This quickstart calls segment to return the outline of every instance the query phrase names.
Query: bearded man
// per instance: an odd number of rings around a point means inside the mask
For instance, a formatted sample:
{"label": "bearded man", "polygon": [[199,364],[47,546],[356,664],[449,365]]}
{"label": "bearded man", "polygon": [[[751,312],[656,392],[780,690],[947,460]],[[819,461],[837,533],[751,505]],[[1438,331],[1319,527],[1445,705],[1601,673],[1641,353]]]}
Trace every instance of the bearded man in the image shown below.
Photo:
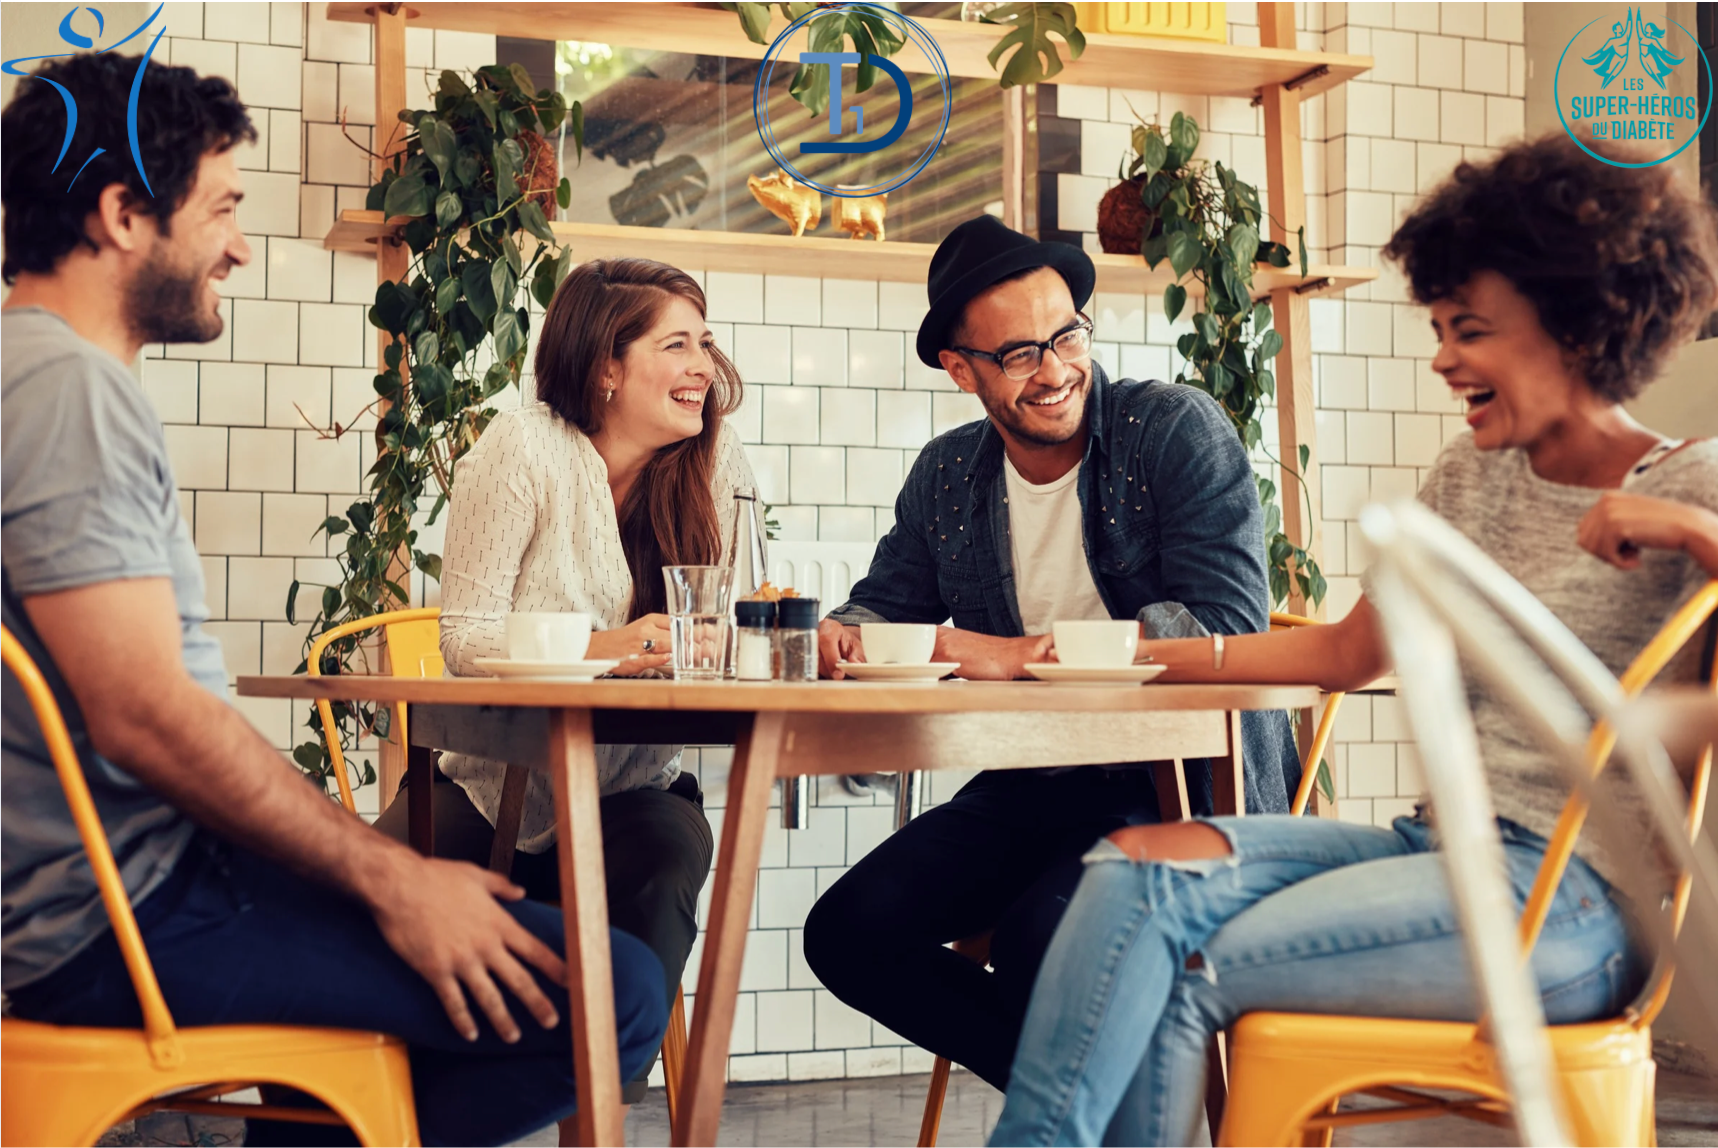
{"label": "bearded man", "polygon": [[[934,660],[955,663],[967,679],[1024,678],[1026,663],[1048,660],[1055,620],[1136,619],[1145,638],[1265,631],[1270,608],[1261,515],[1252,465],[1222,409],[1203,390],[1159,381],[1110,380],[1090,356],[1095,325],[1084,311],[1096,279],[1091,259],[1074,246],[1032,240],[985,215],[955,227],[933,256],[928,280],[930,307],[917,335],[917,355],[981,401],[988,418],[947,432],[922,450],[897,500],[894,526],[880,542],[868,574],[822,626],[819,655],[824,676],[841,677],[837,662],[863,660],[860,622],[941,623]],[[1134,764],[985,772],[879,846],[825,893],[807,918],[803,950],[812,970],[835,995],[902,1036],[1005,1088],[1037,967],[1080,873],[1080,856],[1115,828],[1160,820],[1152,772]],[[1300,771],[1285,713],[1242,715],[1247,812],[1284,812]],[[1209,762],[1186,762],[1193,811],[1212,811]],[[988,971],[943,946],[993,929]],[[1142,744],[1137,762],[1164,757]]]}

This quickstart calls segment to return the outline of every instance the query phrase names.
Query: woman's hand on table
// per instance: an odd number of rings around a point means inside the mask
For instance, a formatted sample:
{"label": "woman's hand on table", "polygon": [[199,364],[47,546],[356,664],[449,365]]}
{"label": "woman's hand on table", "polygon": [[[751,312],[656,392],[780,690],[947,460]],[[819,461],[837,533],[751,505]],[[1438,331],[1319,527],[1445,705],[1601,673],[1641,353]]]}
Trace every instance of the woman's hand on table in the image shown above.
{"label": "woman's hand on table", "polygon": [[1025,664],[1049,661],[1054,642],[1050,634],[1013,638],[996,637],[950,627],[939,627],[933,661],[958,663],[957,675],[968,680],[1011,680],[1027,676],[1024,669]]}
{"label": "woman's hand on table", "polygon": [[1660,549],[1687,553],[1713,577],[1718,579],[1718,515],[1697,505],[1607,490],[1579,522],[1577,540],[1582,547],[1604,561],[1625,570],[1639,567],[1641,549]]}
{"label": "woman's hand on table", "polygon": [[671,653],[670,619],[664,613],[645,614],[622,628],[592,633],[586,656],[592,660],[620,659],[621,664],[610,672],[616,676],[632,676],[668,665]]}
{"label": "woman's hand on table", "polygon": [[819,626],[818,642],[819,664],[818,671],[820,677],[839,680],[847,676],[838,667],[837,662],[865,662],[865,658],[859,630],[854,626],[847,626],[829,619],[824,619]]}

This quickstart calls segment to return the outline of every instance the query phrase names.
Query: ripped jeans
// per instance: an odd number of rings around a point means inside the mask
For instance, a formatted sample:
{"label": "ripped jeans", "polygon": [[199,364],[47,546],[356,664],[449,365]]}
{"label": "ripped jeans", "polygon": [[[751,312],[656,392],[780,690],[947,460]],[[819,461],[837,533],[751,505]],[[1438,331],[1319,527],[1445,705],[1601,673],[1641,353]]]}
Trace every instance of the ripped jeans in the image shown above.
{"label": "ripped jeans", "polygon": [[[1418,816],[1397,818],[1391,830],[1315,818],[1257,816],[1206,821],[1228,839],[1233,855],[1209,860],[1136,862],[1105,838],[1086,855],[1086,871],[1039,972],[993,1145],[1167,1145],[1188,1143],[1202,1111],[1207,1043],[1247,1011],[1272,1010],[1459,1021],[1477,1019],[1477,997],[1432,827]],[[1565,873],[1531,961],[1550,1023],[1571,1023],[1616,1015],[1636,994],[1648,968],[1619,898],[1595,871],[1575,857]],[[1519,908],[1530,889],[1546,845],[1544,838],[1500,818],[1508,871]]]}

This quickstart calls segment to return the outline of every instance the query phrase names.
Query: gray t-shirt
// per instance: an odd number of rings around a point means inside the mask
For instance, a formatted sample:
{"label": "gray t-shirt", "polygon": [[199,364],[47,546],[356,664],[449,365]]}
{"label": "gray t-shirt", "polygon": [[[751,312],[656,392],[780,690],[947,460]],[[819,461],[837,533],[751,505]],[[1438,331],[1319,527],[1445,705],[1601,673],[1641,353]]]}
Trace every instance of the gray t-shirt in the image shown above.
{"label": "gray t-shirt", "polygon": [[[178,861],[195,829],[188,819],[124,770],[93,752],[82,713],[21,607],[24,598],[115,580],[170,577],[179,611],[183,661],[194,679],[218,696],[226,698],[226,676],[218,643],[201,629],[208,616],[200,564],[180,508],[161,426],[141,389],[124,364],[76,334],[62,318],[41,308],[13,308],[0,314],[0,543],[4,624],[36,662],[58,700],[133,905],[148,896]],[[22,690],[9,672],[4,677],[0,790],[0,867],[0,985],[8,992],[49,974],[110,926],[37,721]]]}
{"label": "gray t-shirt", "polygon": [[[1671,616],[1710,577],[1691,557],[1661,550],[1644,550],[1639,568],[1624,571],[1589,554],[1577,543],[1577,525],[1605,491],[1548,482],[1534,474],[1524,450],[1480,451],[1469,432],[1464,432],[1444,447],[1420,492],[1419,499],[1456,527],[1528,589],[1618,677]],[[1563,771],[1540,747],[1512,708],[1469,677],[1469,697],[1496,812],[1549,839],[1570,791]],[[1622,488],[1631,494],[1694,504],[1718,512],[1718,440],[1697,440],[1647,458],[1648,466],[1630,473]],[[1614,803],[1642,842],[1656,839],[1639,793],[1615,769],[1607,771],[1600,791]],[[1691,682],[1699,678],[1704,641],[1691,641],[1662,673],[1658,682]],[[1580,837],[1576,852],[1616,886],[1623,875],[1590,828]]]}

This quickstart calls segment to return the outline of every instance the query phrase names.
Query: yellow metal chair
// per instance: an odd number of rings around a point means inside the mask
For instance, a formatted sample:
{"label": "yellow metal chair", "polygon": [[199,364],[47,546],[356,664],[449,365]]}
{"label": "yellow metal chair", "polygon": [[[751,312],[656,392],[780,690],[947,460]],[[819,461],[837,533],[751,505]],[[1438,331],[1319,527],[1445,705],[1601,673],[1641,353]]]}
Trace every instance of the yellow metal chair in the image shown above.
{"label": "yellow metal chair", "polygon": [[[227,1025],[178,1029],[162,995],[92,797],[56,701],[35,664],[9,631],[0,630],[0,655],[31,703],[54,764],[142,1010],[143,1029],[58,1026],[10,1018],[0,1019],[0,1140],[13,1145],[89,1145],[114,1124],[160,1110],[348,1125],[366,1146],[419,1143],[407,1053],[398,1039],[372,1032],[282,1025]],[[292,1086],[321,1100],[329,1109],[300,1109],[216,1102],[215,1097],[263,1084]]]}
{"label": "yellow metal chair", "polygon": [[[1494,1123],[1508,1123],[1508,1095],[1500,1080],[1492,1047],[1473,1024],[1260,1012],[1242,1017],[1232,1031],[1230,1103],[1217,1143],[1224,1145],[1328,1145],[1335,1127],[1453,1115]],[[1668,998],[1674,968],[1666,960],[1649,991],[1620,1017],[1591,1023],[1550,1026],[1547,1030],[1576,1142],[1583,1145],[1655,1145],[1651,1025]],[[1532,951],[1587,814],[1588,804],[1577,794],[1566,803],[1519,922],[1523,952]],[[1676,613],[1621,677],[1623,690],[1632,696],[1642,690],[1718,610],[1718,583],[1710,583]],[[1698,835],[1711,774],[1712,747],[1696,763],[1686,828],[1691,839]],[[1594,776],[1608,763],[1616,735],[1601,722],[1588,740],[1588,762]],[[1340,1097],[1361,1092],[1395,1102],[1395,1107],[1336,1113]],[[1671,925],[1679,930],[1688,904],[1693,879],[1686,871],[1678,877],[1671,904]],[[1420,1089],[1455,1090],[1469,1095],[1452,1101]]]}
{"label": "yellow metal chair", "polygon": [[[1316,780],[1317,768],[1332,734],[1336,714],[1344,696],[1339,692],[1329,694],[1323,713],[1302,764],[1301,777],[1291,808],[1292,815],[1301,815],[1307,807]],[[938,1056],[934,1061],[918,1142],[919,1148],[932,1148],[936,1145],[951,1067],[949,1059]],[[1220,1038],[1212,1043],[1210,1066],[1211,1080],[1208,1086],[1208,1106],[1214,1127],[1219,1123],[1224,1101],[1222,1044]],[[951,948],[982,966],[989,962],[990,933],[956,941]],[[1269,617],[1270,629],[1278,630],[1323,624],[1316,620],[1297,615],[1272,612]]]}
{"label": "yellow metal chair", "polygon": [[[328,646],[339,639],[382,627],[392,675],[398,677],[440,677],[444,667],[439,645],[439,608],[430,607],[385,612],[348,622],[324,632],[313,642],[307,658],[307,675],[313,677],[322,676],[321,657]],[[315,702],[342,802],[349,811],[357,812],[330,700],[319,699]],[[407,737],[407,706],[400,704],[395,706],[393,718],[402,749],[410,743]]]}
{"label": "yellow metal chair", "polygon": [[[382,627],[392,675],[398,677],[440,677],[445,667],[439,645],[439,609],[431,607],[386,612],[345,623],[318,636],[309,651],[307,674],[320,677],[321,655],[328,645],[340,638]],[[677,989],[662,1050],[663,1075],[671,1125],[678,1110],[688,1037],[683,988]],[[343,803],[349,812],[357,812],[331,706],[327,699],[315,702]],[[406,705],[395,706],[394,721],[401,747],[409,745]],[[496,850],[493,855],[510,858],[514,850],[511,844],[505,850]],[[518,821],[511,827],[516,836]]]}

